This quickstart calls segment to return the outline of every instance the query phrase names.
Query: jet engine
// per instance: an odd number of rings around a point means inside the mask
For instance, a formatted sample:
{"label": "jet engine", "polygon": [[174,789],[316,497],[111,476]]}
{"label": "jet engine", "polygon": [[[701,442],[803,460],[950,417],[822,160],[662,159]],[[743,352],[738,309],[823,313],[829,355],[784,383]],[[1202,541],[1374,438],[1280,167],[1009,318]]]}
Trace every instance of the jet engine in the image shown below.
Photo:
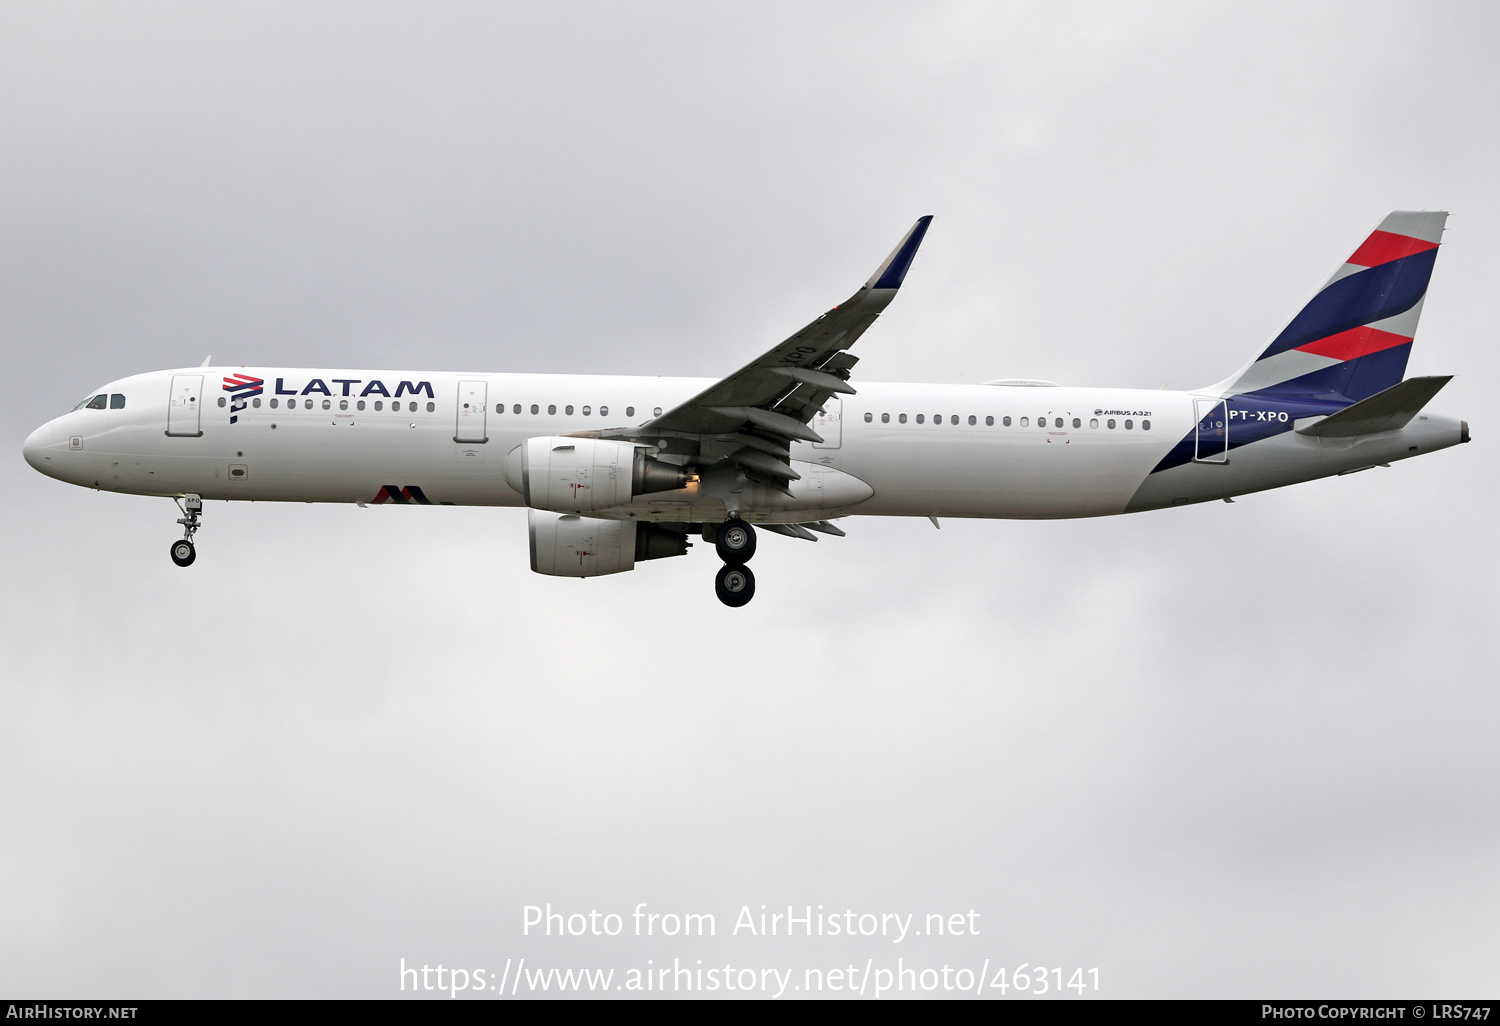
{"label": "jet engine", "polygon": [[528,514],[530,538],[531,567],[534,572],[551,576],[590,577],[632,570],[637,561],[683,555],[689,546],[686,535],[647,523],[605,520],[531,510]]}
{"label": "jet engine", "polygon": [[649,457],[645,448],[624,442],[585,438],[555,436],[530,438],[506,457],[505,474],[508,483],[521,493],[527,506],[561,512],[586,512],[625,505],[638,495],[684,488],[690,476],[684,469]]}

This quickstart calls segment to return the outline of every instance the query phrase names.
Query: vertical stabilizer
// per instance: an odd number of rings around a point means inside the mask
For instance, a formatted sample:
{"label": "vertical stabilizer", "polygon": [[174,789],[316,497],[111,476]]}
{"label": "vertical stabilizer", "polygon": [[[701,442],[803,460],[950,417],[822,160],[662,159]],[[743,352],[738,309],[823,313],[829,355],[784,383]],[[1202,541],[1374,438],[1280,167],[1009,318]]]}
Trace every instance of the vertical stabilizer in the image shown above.
{"label": "vertical stabilizer", "polygon": [[1402,381],[1447,216],[1443,211],[1397,211],[1389,213],[1256,359],[1231,378],[1211,390],[1227,396],[1249,393],[1350,403],[1365,399]]}

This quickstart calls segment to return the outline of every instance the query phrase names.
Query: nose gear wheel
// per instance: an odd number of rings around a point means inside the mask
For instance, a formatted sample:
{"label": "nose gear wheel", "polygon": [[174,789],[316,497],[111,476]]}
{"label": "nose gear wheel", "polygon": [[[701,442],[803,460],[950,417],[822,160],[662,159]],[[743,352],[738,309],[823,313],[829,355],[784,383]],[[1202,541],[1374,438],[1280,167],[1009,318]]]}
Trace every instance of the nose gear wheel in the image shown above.
{"label": "nose gear wheel", "polygon": [[192,564],[196,557],[196,550],[192,542],[186,539],[181,539],[171,544],[170,553],[173,562],[180,567],[186,567]]}

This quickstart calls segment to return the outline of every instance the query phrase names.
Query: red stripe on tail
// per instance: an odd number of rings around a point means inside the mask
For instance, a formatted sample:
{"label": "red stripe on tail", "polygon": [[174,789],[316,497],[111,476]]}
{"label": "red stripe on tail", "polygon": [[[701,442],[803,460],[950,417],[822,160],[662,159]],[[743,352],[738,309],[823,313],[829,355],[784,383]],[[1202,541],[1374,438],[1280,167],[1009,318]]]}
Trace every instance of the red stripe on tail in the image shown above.
{"label": "red stripe on tail", "polygon": [[1411,342],[1412,338],[1366,326],[1362,326],[1323,338],[1296,348],[1300,351],[1339,360],[1349,360]]}
{"label": "red stripe on tail", "polygon": [[1348,259],[1348,263],[1369,267],[1378,265],[1418,253],[1437,248],[1438,244],[1417,238],[1376,230],[1365,241]]}

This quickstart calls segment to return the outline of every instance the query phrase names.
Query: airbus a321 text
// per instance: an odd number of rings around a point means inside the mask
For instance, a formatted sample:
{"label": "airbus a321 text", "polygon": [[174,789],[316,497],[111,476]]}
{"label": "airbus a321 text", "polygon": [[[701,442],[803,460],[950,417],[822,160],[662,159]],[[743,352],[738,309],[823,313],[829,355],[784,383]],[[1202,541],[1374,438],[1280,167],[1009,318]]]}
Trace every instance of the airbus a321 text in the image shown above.
{"label": "airbus a321 text", "polygon": [[585,578],[631,570],[640,561],[685,554],[694,535],[717,547],[717,596],[730,607],[750,601],[756,585],[749,566],[761,531],[809,540],[845,534],[834,521],[852,515],[1008,518],[1093,517],[1210,501],[1387,464],[1470,440],[1466,422],[1422,411],[1450,377],[1403,378],[1447,214],[1440,212],[1389,213],[1270,344],[1222,383],[1187,391],[1067,387],[1030,379],[972,385],[854,383],[852,347],[899,290],[932,218],[922,217],[856,294],[725,379],[203,366],[135,375],[98,387],[73,410],[35,430],[24,443],[25,460],[45,475],[88,488],[174,498],[185,534],[170,547],[175,563],[190,566],[205,500],[528,506],[531,567],[540,574]]}

